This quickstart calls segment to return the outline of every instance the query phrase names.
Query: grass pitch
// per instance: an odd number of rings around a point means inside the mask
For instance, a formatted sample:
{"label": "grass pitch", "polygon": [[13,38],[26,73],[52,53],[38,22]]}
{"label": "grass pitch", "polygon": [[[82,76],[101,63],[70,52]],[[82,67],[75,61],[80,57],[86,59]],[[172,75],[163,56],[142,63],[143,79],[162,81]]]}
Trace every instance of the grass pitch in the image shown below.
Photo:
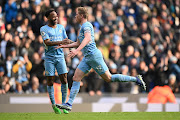
{"label": "grass pitch", "polygon": [[178,112],[140,112],[74,112],[67,114],[63,114],[59,115],[54,113],[0,113],[0,120],[180,120],[180,113]]}

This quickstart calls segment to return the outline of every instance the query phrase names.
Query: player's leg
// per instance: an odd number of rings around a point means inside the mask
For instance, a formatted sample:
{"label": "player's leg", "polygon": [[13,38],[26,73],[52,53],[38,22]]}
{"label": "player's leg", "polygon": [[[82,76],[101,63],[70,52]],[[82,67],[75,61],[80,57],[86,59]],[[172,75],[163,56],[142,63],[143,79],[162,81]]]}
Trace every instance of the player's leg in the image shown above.
{"label": "player's leg", "polygon": [[85,59],[83,58],[79,65],[78,66],[78,67],[75,72],[73,78],[73,83],[71,88],[70,93],[69,99],[67,103],[63,105],[57,105],[57,107],[59,107],[61,109],[71,110],[73,102],[75,98],[79,91],[80,87],[80,83],[81,79],[85,76],[85,74],[89,72],[91,68],[88,64],[87,66]]}
{"label": "player's leg", "polygon": [[54,81],[54,76],[47,76],[47,89],[49,96],[50,99],[52,104],[53,109],[56,114],[61,114],[61,112],[56,106],[54,95],[54,89],[53,85]]}
{"label": "player's leg", "polygon": [[61,85],[62,99],[62,103],[65,103],[66,101],[67,94],[68,88],[67,77],[67,73],[59,75],[60,81],[61,81]]}
{"label": "player's leg", "polygon": [[108,69],[105,73],[100,75],[106,82],[136,82],[137,81],[136,77],[128,76],[129,75],[118,74],[114,74],[112,75],[109,71]]}
{"label": "player's leg", "polygon": [[135,82],[141,86],[145,91],[146,87],[144,81],[143,81],[141,76],[139,75],[136,77],[126,75],[118,74],[113,74],[113,75],[110,73],[108,68],[104,60],[100,51],[97,51],[95,55],[97,57],[91,57],[88,61],[88,62],[95,71],[107,82]]}
{"label": "player's leg", "polygon": [[56,106],[61,109],[65,109],[69,111],[71,111],[73,102],[75,98],[79,91],[80,87],[80,82],[83,77],[84,77],[85,73],[78,68],[77,68],[74,74],[73,78],[73,82],[70,92],[70,94],[68,102],[64,104],[57,104]]}
{"label": "player's leg", "polygon": [[[67,73],[63,74],[59,75],[59,77],[61,82],[61,86],[62,100],[62,104],[65,104],[66,102],[67,94],[68,88],[67,77]],[[70,113],[66,110],[64,109],[63,109],[63,112],[66,114]]]}
{"label": "player's leg", "polygon": [[55,104],[54,91],[53,82],[54,84],[54,76],[47,76],[47,90],[52,104]]}
{"label": "player's leg", "polygon": [[85,58],[82,59],[82,60],[75,71],[73,78],[73,83],[70,91],[70,95],[69,99],[67,103],[71,106],[72,106],[74,100],[79,91],[80,87],[80,83],[82,79],[85,75],[85,74],[89,72],[91,68],[86,62]]}
{"label": "player's leg", "polygon": [[100,75],[106,82],[135,82],[141,86],[144,90],[146,90],[146,86],[144,81],[143,80],[141,75],[137,75],[136,77],[126,75],[120,74],[115,74],[111,75],[111,74],[108,69],[105,73]]}
{"label": "player's leg", "polygon": [[71,88],[70,93],[69,99],[67,103],[71,105],[72,105],[75,98],[79,91],[80,87],[80,83],[82,79],[85,75],[85,73],[81,70],[78,68],[77,68],[74,74],[73,79],[73,83]]}
{"label": "player's leg", "polygon": [[56,106],[54,94],[54,88],[53,85],[55,76],[54,78],[55,70],[55,68],[53,63],[55,62],[49,60],[45,60],[44,64],[45,66],[45,74],[47,78],[47,92],[48,90],[49,97],[51,101],[53,109],[56,114],[61,114],[61,112]]}
{"label": "player's leg", "polygon": [[[68,73],[66,63],[64,58],[58,58],[56,61],[56,62],[55,66],[59,76],[61,83],[61,87],[62,99],[62,103],[63,105],[66,101],[68,88],[67,75],[67,71]],[[62,111],[67,114],[69,113],[69,112],[65,110]]]}

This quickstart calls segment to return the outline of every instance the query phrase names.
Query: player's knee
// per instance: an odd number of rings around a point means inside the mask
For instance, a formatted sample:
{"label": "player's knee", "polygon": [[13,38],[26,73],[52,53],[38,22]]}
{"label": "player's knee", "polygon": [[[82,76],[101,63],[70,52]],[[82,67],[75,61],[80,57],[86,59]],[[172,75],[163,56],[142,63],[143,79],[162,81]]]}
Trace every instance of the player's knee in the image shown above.
{"label": "player's knee", "polygon": [[63,81],[61,81],[62,84],[66,84],[67,82],[67,80]]}
{"label": "player's knee", "polygon": [[47,85],[49,86],[53,86],[54,81],[52,80],[47,80]]}
{"label": "player's knee", "polygon": [[59,75],[60,80],[62,84],[66,84],[67,82],[67,73]]}
{"label": "player's knee", "polygon": [[107,76],[103,78],[106,82],[110,83],[111,81],[111,76]]}
{"label": "player's knee", "polygon": [[73,81],[80,81],[80,78],[78,76],[74,75],[73,77]]}
{"label": "player's knee", "polygon": [[68,83],[67,80],[67,78],[65,78],[61,80],[61,83],[64,84]]}
{"label": "player's knee", "polygon": [[107,78],[108,79],[103,79],[108,83],[112,82],[111,81],[111,79]]}

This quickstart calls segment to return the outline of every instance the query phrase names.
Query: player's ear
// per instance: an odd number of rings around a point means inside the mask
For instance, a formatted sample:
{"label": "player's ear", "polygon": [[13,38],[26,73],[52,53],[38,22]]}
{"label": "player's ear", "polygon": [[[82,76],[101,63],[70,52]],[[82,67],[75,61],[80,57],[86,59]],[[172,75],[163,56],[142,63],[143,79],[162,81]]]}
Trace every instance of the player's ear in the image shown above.
{"label": "player's ear", "polygon": [[81,18],[84,18],[83,14],[81,14]]}

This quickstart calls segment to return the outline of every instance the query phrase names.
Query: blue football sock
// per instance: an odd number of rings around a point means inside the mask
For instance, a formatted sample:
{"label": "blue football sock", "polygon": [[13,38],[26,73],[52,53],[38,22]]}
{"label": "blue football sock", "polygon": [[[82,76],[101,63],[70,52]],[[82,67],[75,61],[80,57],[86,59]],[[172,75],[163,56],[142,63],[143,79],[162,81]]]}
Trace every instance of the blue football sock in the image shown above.
{"label": "blue football sock", "polygon": [[68,84],[67,83],[65,84],[61,84],[61,88],[62,98],[62,103],[65,103],[66,101],[67,94],[68,88]]}
{"label": "blue football sock", "polygon": [[73,81],[73,82],[70,92],[70,96],[68,102],[71,106],[72,105],[75,98],[79,91],[80,87],[80,82]]}
{"label": "blue football sock", "polygon": [[47,86],[47,90],[49,94],[50,99],[52,104],[55,104],[54,91],[54,90],[53,86]]}
{"label": "blue football sock", "polygon": [[136,77],[134,77],[126,75],[119,74],[115,74],[111,76],[111,82],[136,82],[137,81]]}

